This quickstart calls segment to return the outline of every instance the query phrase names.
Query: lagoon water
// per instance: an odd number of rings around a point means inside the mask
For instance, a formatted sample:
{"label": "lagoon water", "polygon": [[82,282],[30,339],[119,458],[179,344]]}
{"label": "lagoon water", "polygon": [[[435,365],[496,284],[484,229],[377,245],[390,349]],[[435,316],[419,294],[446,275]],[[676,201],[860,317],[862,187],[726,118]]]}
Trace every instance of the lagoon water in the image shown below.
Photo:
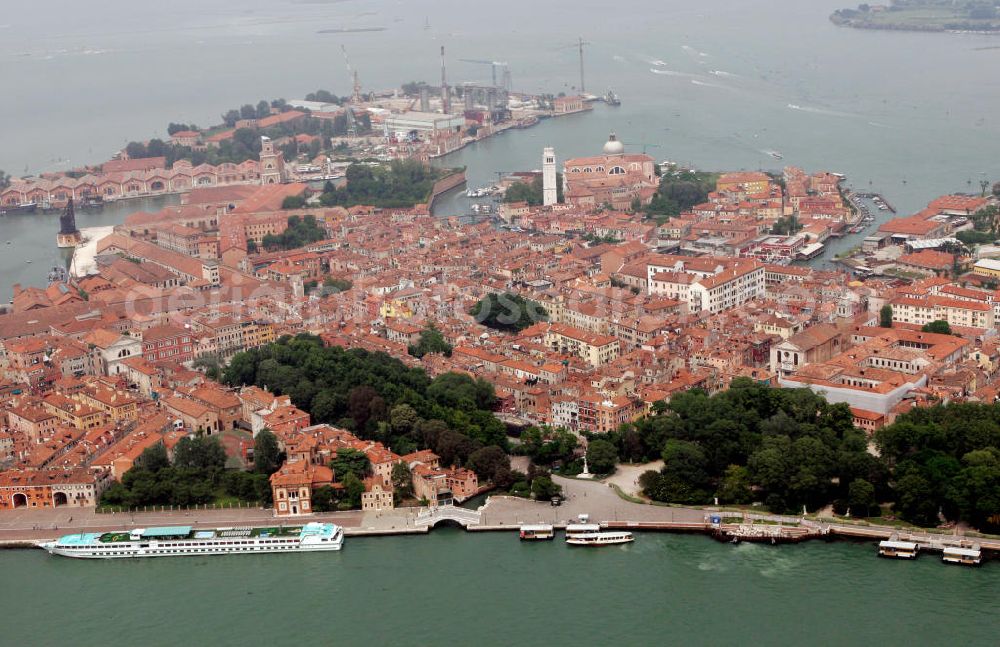
{"label": "lagoon water", "polygon": [[[215,124],[223,110],[264,98],[297,98],[321,86],[345,95],[351,86],[339,47],[345,44],[366,88],[392,88],[407,80],[439,81],[439,46],[447,46],[449,82],[489,82],[491,68],[459,59],[509,61],[515,90],[574,93],[579,83],[576,38],[586,39],[586,90],[600,94],[613,87],[624,105],[550,121],[532,130],[507,133],[443,159],[443,164],[467,166],[472,186],[495,181],[497,172],[539,168],[542,146],[555,145],[558,158],[595,153],[613,129],[630,149],[706,169],[776,169],[786,164],[845,173],[855,188],[881,190],[901,212],[913,212],[941,193],[979,190],[980,179],[1000,180],[1000,53],[998,36],[879,32],[836,28],[826,18],[844,0],[633,0],[627,3],[509,0],[502,12],[490,13],[485,5],[454,0],[178,0],[160,5],[121,0],[81,3],[74,0],[6,0],[0,19],[0,75],[8,91],[0,105],[0,167],[12,173],[48,171],[105,159],[128,140],[164,136],[168,121]],[[18,245],[0,255],[0,299],[14,280],[43,283],[59,219],[53,214],[22,221],[0,219],[0,242],[16,237]],[[468,204],[457,196],[443,203],[445,211],[464,213]],[[318,33],[329,30],[378,29],[382,31]],[[112,224],[110,215],[88,224]]]}
{"label": "lagoon water", "polygon": [[[472,186],[494,181],[496,172],[538,168],[542,146],[554,145],[560,158],[595,153],[612,129],[633,150],[707,169],[776,168],[786,164],[845,173],[856,188],[881,190],[901,212],[915,211],[939,193],[978,190],[979,179],[1000,179],[1000,37],[856,31],[831,26],[826,16],[846,0],[639,0],[507,1],[496,15],[468,0],[177,0],[162,4],[119,0],[4,0],[0,20],[0,74],[5,90],[0,106],[0,167],[18,175],[105,160],[128,140],[164,136],[168,121],[214,124],[225,109],[263,98],[296,98],[320,86],[346,95],[350,84],[339,47],[345,44],[366,88],[389,88],[409,80],[438,81],[438,47],[447,46],[450,82],[488,81],[490,69],[458,58],[508,60],[516,90],[572,93],[579,82],[575,38],[586,38],[586,90],[599,94],[612,86],[624,105],[547,122],[529,131],[510,132],[444,159],[443,164],[467,166]],[[568,644],[874,644],[891,645],[996,644],[1000,579],[996,563],[974,570],[943,566],[931,555],[908,564],[876,560],[872,545],[814,543],[780,548],[720,545],[698,537],[644,535],[631,547],[575,552],[560,544],[523,545],[510,536],[437,531],[426,537],[351,540],[339,555],[290,555],[86,562],[48,557],[43,552],[0,551],[0,608],[5,609],[0,645],[205,644]],[[0,299],[7,301],[11,282],[42,284],[50,266],[67,258],[54,245],[58,216],[0,216]],[[126,203],[79,217],[80,227],[116,224],[131,210],[157,209],[163,202]],[[378,31],[321,35],[320,29],[384,28]],[[467,207],[458,197],[445,206],[459,213]]]}
{"label": "lagoon water", "polygon": [[596,549],[569,548],[561,542],[519,543],[514,533],[471,533],[439,528],[427,536],[349,539],[340,553],[87,561],[49,556],[42,551],[0,551],[0,567],[5,583],[0,589],[0,608],[7,610],[0,645],[104,645],[126,641],[144,645],[380,645],[716,645],[996,645],[999,579],[995,562],[976,569],[944,565],[932,554],[907,563],[876,558],[874,544],[816,542],[790,546],[728,545],[693,535],[640,534],[633,545]]}

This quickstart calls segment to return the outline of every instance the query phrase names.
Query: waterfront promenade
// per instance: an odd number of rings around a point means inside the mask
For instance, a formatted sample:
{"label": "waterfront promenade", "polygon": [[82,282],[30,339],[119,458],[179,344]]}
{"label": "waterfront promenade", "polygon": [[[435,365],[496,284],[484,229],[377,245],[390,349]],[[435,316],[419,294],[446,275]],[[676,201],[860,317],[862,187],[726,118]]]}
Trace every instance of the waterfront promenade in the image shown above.
{"label": "waterfront promenade", "polygon": [[[269,509],[247,508],[121,513],[98,513],[92,508],[60,508],[41,510],[0,510],[0,548],[29,547],[36,542],[78,532],[102,532],[127,528],[172,525],[207,527],[289,525],[313,521],[328,521],[342,526],[349,537],[388,535],[425,534],[437,522],[421,523],[419,517],[428,517],[428,509],[412,507],[381,511],[348,511],[279,518]],[[577,521],[580,514],[588,514],[591,522],[618,528],[653,531],[713,532],[709,517],[716,513],[708,509],[642,504],[624,500],[606,483],[554,476],[554,480],[563,486],[564,502],[559,506],[504,495],[492,496],[479,510],[479,523],[462,524],[470,531],[515,531],[524,523],[547,523],[560,528]],[[931,550],[938,550],[945,545],[978,545],[987,550],[1000,551],[1000,539],[976,538],[883,526],[838,523],[754,513],[753,518],[773,522],[783,521],[797,524],[787,528],[793,540],[834,536],[876,541],[893,537],[915,542]],[[728,524],[723,528],[736,528]]]}

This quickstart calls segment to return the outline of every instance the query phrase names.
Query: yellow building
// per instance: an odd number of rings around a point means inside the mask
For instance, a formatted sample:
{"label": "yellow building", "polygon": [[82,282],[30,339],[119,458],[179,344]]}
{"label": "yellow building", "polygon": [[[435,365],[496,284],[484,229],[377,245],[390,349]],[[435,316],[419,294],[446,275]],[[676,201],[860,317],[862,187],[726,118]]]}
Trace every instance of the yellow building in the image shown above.
{"label": "yellow building", "polygon": [[1000,278],[1000,260],[990,259],[983,259],[976,262],[973,268],[973,273],[992,278]]}
{"label": "yellow building", "polygon": [[768,192],[771,180],[767,174],[760,172],[736,172],[734,173],[726,173],[719,177],[716,187],[717,191],[730,193],[735,192],[750,194],[764,194]]}

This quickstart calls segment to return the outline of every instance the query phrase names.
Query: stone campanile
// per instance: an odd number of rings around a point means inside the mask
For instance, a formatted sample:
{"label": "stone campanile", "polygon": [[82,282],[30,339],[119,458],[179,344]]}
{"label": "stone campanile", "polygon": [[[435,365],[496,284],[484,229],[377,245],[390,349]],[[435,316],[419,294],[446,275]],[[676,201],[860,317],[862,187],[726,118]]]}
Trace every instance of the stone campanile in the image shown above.
{"label": "stone campanile", "polygon": [[543,153],[542,175],[543,183],[543,205],[548,206],[556,204],[558,199],[556,163],[554,149],[553,147],[545,147]]}

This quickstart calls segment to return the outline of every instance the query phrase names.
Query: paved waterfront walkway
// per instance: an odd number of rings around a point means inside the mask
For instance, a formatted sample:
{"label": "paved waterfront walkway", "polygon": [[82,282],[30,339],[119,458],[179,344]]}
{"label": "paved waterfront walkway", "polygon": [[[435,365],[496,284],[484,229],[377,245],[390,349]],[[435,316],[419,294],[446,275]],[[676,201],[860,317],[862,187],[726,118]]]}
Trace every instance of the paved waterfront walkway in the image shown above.
{"label": "paved waterfront walkway", "polygon": [[578,515],[584,513],[590,515],[590,521],[595,523],[621,521],[649,522],[697,523],[703,521],[706,514],[705,510],[638,504],[625,501],[606,483],[564,478],[553,475],[553,480],[563,487],[564,503],[560,506],[553,506],[546,502],[538,502],[507,496],[492,496],[484,507],[481,525],[489,527],[504,526],[516,526],[522,523],[549,523],[560,525],[576,521]]}
{"label": "paved waterfront walkway", "polygon": [[641,491],[641,488],[638,482],[639,477],[648,470],[659,471],[664,467],[664,460],[657,460],[652,462],[643,464],[621,464],[617,466],[615,473],[603,480],[604,483],[615,484],[625,493],[634,497],[645,498]]}
{"label": "paved waterfront walkway", "polygon": [[[238,509],[99,514],[93,508],[65,508],[0,511],[0,546],[44,540],[75,532],[95,532],[165,525],[189,525],[197,527],[256,526],[304,523],[308,521],[330,521],[344,527],[347,536],[419,533],[427,533],[428,527],[416,524],[418,512],[427,508],[405,508],[376,512],[348,511],[279,519],[274,516],[272,510],[249,508]],[[623,499],[606,483],[553,476],[554,480],[563,487],[564,503],[560,506],[505,495],[491,496],[481,509],[480,524],[470,526],[469,530],[498,530],[508,528],[513,532],[521,523],[548,523],[558,526],[576,522],[579,514],[588,514],[592,523],[611,523],[659,524],[662,530],[669,524],[702,526],[710,510],[633,503]],[[875,539],[886,538],[895,533],[928,546],[961,542],[961,536],[936,535],[912,529],[824,522],[812,520],[803,522],[803,526],[836,534]],[[1000,540],[966,538],[967,543],[980,543],[984,549],[1000,550]]]}
{"label": "paved waterfront walkway", "polygon": [[[279,521],[270,510],[252,508],[215,510],[170,511],[98,514],[93,508],[62,508],[53,509],[0,511],[0,541],[30,541],[48,539],[76,532],[98,532],[128,528],[170,525],[187,525],[207,527],[299,523],[309,521],[331,521],[343,526],[348,535],[420,533],[428,531],[415,523],[419,508],[403,508],[389,511],[367,512],[356,511],[318,514]],[[606,483],[562,478],[555,475],[554,480],[563,486],[565,501],[561,507],[509,496],[492,496],[482,509],[481,528],[514,527],[526,522],[543,522],[561,525],[574,521],[580,513],[588,513],[593,522],[611,521],[702,522],[706,512],[699,510],[636,504],[623,500]]]}
{"label": "paved waterfront walkway", "polygon": [[62,508],[35,510],[12,510],[0,511],[0,541],[18,541],[47,539],[78,532],[98,532],[128,528],[170,525],[185,525],[209,527],[250,525],[261,526],[283,523],[299,523],[305,521],[331,521],[346,528],[360,527],[363,514],[359,511],[320,514],[288,520],[280,520],[273,516],[273,511],[255,508],[232,509],[98,514],[94,508]]}

